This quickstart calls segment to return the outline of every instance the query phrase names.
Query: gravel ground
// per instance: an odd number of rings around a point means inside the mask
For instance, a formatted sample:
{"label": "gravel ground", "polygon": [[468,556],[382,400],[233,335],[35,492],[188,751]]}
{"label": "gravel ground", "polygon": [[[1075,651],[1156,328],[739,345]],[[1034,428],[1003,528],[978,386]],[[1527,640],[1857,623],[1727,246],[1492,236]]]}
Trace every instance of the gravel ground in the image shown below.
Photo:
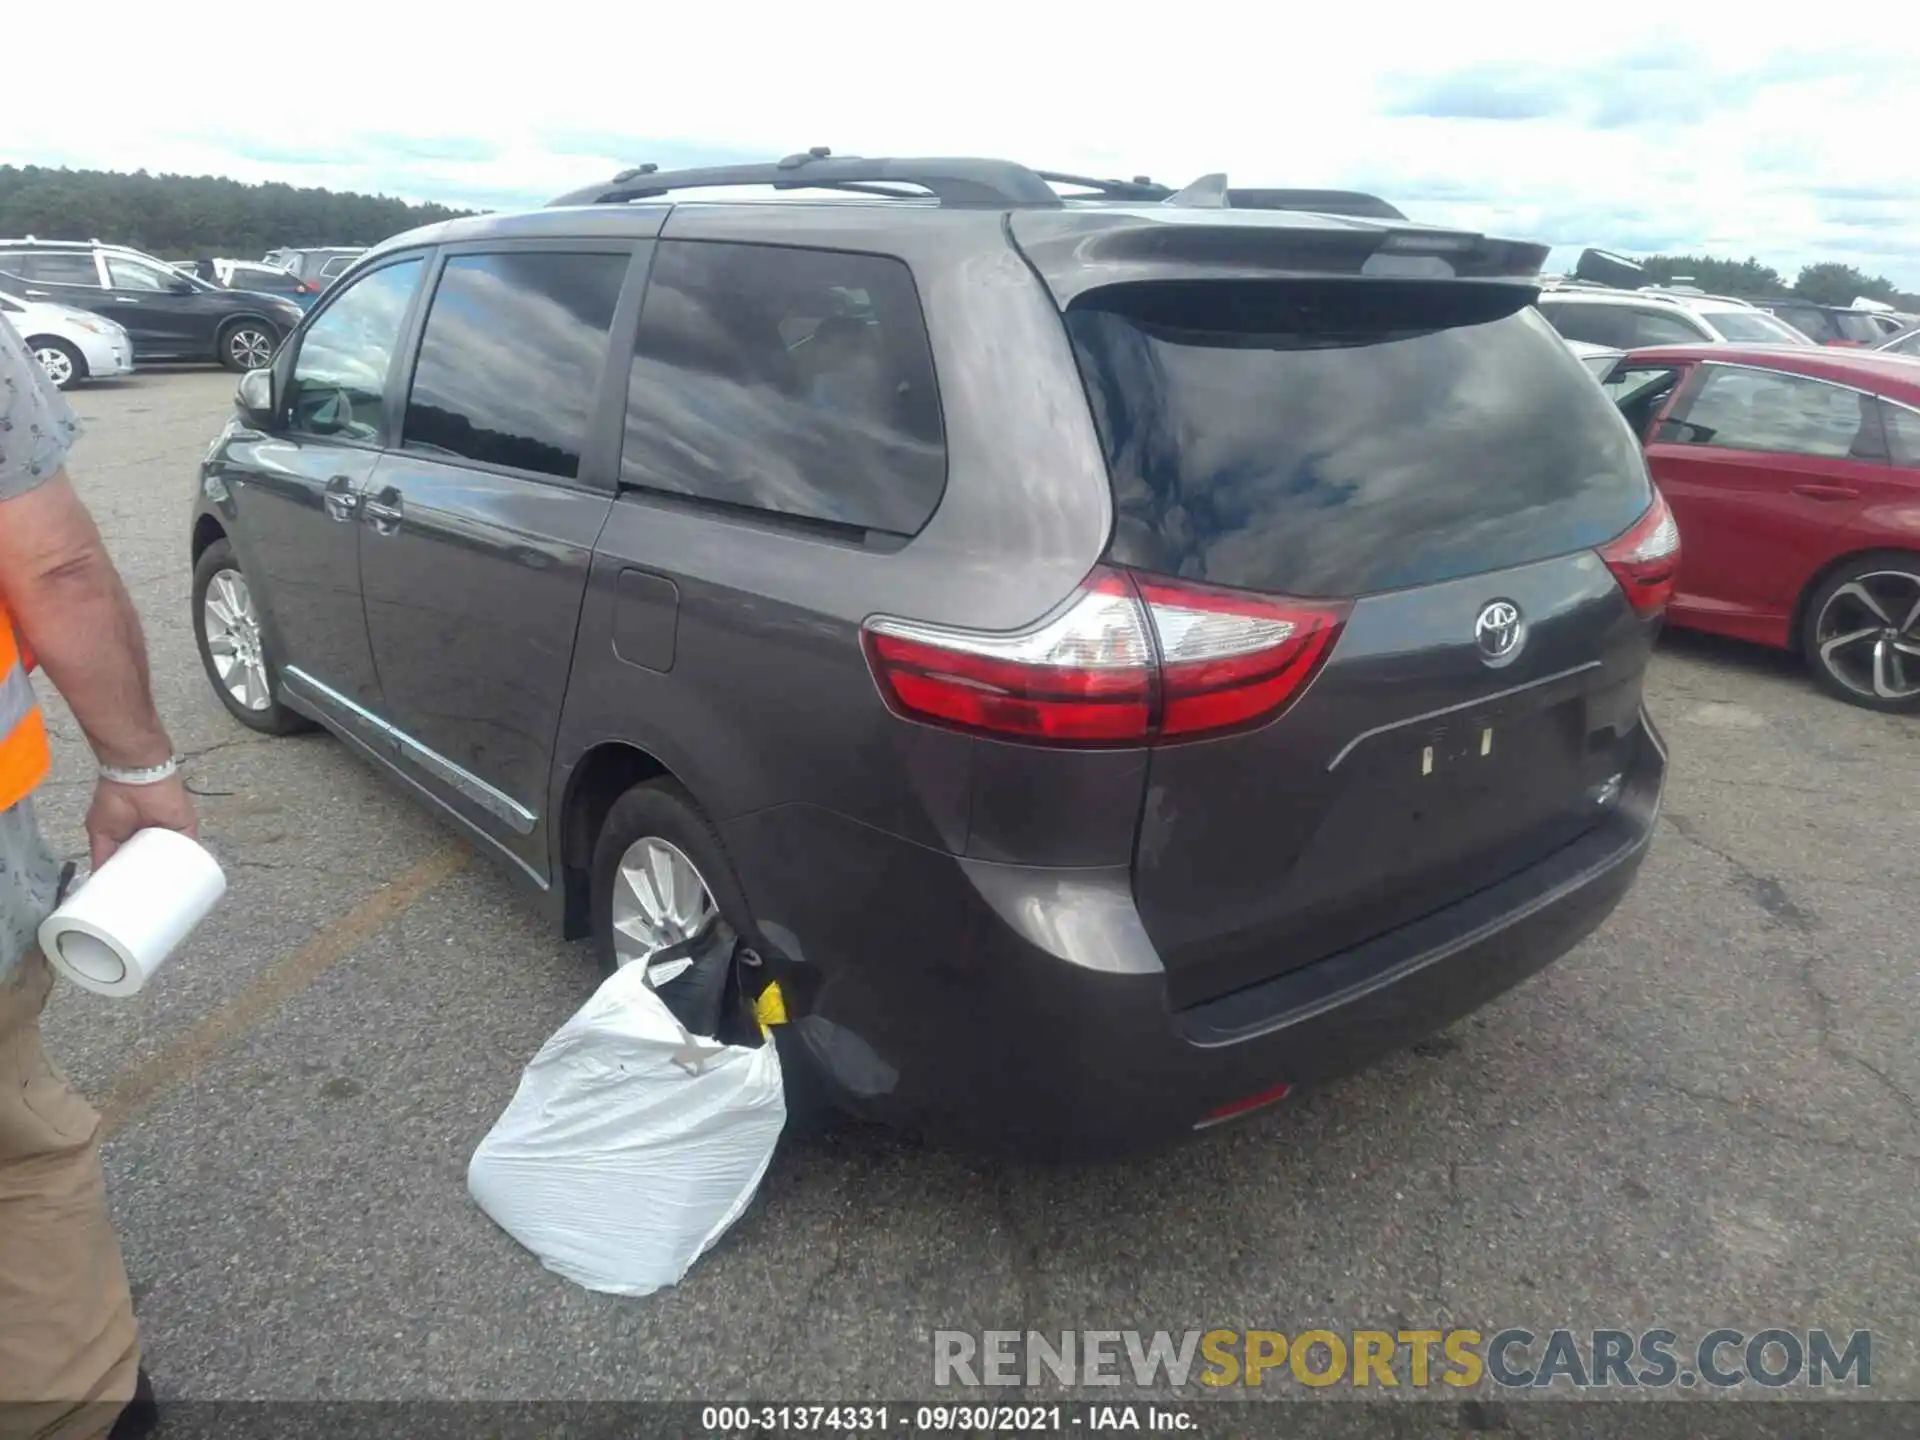
{"label": "gravel ground", "polygon": [[[1785,657],[1676,635],[1663,643],[1648,688],[1674,757],[1666,817],[1636,889],[1602,932],[1544,974],[1415,1052],[1167,1155],[1084,1171],[1026,1167],[940,1153],[860,1128],[784,1146],[751,1212],[678,1288],[643,1301],[599,1298],[552,1277],[471,1206],[463,1168],[533,1051],[592,988],[591,960],[549,933],[508,878],[325,737],[264,741],[234,725],[211,697],[190,640],[186,526],[195,465],[228,410],[231,376],[183,369],[82,388],[75,406],[91,427],[72,468],[145,615],[159,695],[233,884],[226,904],[146,996],[114,1005],[63,988],[48,1017],[54,1052],[108,1114],[107,1171],[153,1369],[166,1395],[199,1399],[895,1397],[930,1393],[932,1329],[1524,1327],[1872,1329],[1874,1391],[1920,1399],[1913,1340],[1920,1312],[1920,1049],[1913,1041],[1920,844],[1920,729],[1823,698]],[[90,762],[56,699],[58,766],[42,804],[57,846],[78,853]]]}

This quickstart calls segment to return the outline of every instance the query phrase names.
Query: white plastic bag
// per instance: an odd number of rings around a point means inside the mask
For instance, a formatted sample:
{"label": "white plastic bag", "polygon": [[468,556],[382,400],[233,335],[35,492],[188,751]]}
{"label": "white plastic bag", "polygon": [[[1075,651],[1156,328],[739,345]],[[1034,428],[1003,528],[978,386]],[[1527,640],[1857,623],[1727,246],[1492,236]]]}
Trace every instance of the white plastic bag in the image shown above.
{"label": "white plastic bag", "polygon": [[644,964],[619,969],[542,1047],[526,1069],[513,1100],[474,1153],[468,1172],[469,1192],[484,1212],[558,1274],[597,1292],[639,1296],[673,1284],[745,1212],[767,1170],[786,1115],[777,1051],[771,1040],[754,1049],[691,1035],[647,983]]}

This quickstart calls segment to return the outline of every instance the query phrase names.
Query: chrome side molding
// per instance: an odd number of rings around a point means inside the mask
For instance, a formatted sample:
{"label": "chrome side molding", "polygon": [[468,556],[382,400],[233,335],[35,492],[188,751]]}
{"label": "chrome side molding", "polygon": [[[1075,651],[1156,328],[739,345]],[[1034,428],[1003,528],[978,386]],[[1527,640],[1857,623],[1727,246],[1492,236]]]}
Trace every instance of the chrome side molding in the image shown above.
{"label": "chrome side molding", "polygon": [[296,667],[288,666],[281,670],[281,681],[298,689],[310,703],[331,711],[345,724],[363,734],[376,750],[390,751],[394,759],[405,762],[430,775],[520,835],[531,834],[537,822],[537,815],[504,793],[365,708]]}

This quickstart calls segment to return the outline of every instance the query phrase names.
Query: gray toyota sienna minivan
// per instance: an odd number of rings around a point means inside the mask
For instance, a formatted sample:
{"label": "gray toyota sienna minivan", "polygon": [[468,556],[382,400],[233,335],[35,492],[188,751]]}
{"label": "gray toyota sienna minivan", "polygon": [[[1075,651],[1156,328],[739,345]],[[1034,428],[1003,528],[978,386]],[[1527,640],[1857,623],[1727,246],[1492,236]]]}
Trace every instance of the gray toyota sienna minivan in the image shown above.
{"label": "gray toyota sienna minivan", "polygon": [[[1678,558],[1678,537],[1626,425],[1533,307],[1543,248],[1411,223],[1372,196],[1080,180],[990,160],[862,160],[813,152],[768,165],[666,174],[645,166],[532,213],[462,219],[402,236],[362,256],[257,375],[203,466],[192,522],[193,620],[217,695],[245,726],[280,733],[317,721],[383,767],[545,895],[569,935],[592,935],[605,964],[645,963],[724,917],[782,987],[791,1023],[776,1031],[789,1074],[854,1112],[944,1137],[1053,1155],[1107,1152],[1192,1131],[1361,1065],[1465,1014],[1563,953],[1612,911],[1651,837],[1665,766],[1641,685]],[[700,194],[750,184],[775,193],[760,200]]]}

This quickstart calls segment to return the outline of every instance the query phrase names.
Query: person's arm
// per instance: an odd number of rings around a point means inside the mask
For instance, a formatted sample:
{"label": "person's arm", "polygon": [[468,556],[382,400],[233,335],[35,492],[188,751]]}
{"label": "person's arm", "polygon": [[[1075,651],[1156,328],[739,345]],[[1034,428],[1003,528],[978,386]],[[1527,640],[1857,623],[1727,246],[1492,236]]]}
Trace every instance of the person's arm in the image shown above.
{"label": "person's arm", "polygon": [[[123,769],[163,765],[171,756],[171,743],[153,705],[144,639],[130,598],[105,550],[96,526],[60,467],[76,425],[8,324],[0,326],[0,456],[0,591],[21,635],[74,714],[101,764]],[[85,823],[95,868],[137,830],[154,826],[196,834],[197,817],[180,775],[157,783],[127,786],[101,778]]]}
{"label": "person's arm", "polygon": [[153,704],[144,640],[136,612],[93,522],[62,471],[44,484],[0,503],[0,592],[41,668],[67,702],[101,764],[122,768],[141,768],[165,764],[172,746]]}

